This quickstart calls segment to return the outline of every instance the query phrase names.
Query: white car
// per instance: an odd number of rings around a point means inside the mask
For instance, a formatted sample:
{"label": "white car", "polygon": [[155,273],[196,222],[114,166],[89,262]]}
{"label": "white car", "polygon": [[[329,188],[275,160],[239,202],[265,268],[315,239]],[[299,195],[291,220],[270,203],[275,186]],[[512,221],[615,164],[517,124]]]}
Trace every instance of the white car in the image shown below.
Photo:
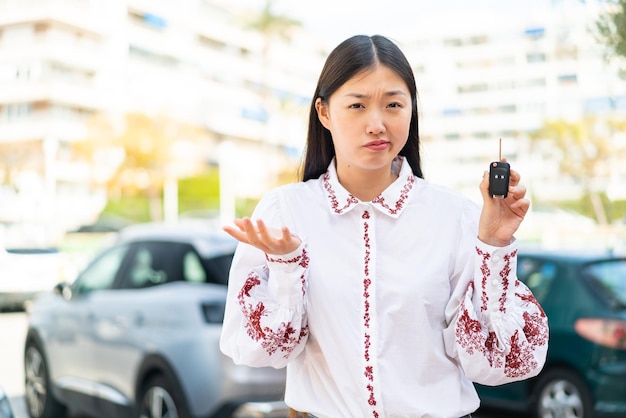
{"label": "white car", "polygon": [[26,304],[33,299],[35,295],[44,292],[52,292],[55,285],[64,280],[70,281],[70,265],[67,255],[55,247],[46,248],[32,247],[21,247],[17,248],[0,249],[0,310],[13,309],[24,309]]}
{"label": "white car", "polygon": [[54,293],[38,296],[29,308],[29,327],[25,344],[25,396],[29,415],[33,418],[58,418],[67,410],[92,417],[174,418],[211,417],[277,417],[286,415],[286,407],[282,401],[285,382],[285,369],[239,367],[218,350],[226,296],[228,274],[236,242],[223,232],[192,222],[169,227],[165,225],[139,225],[122,230],[119,240],[96,256],[71,284],[60,284]]}

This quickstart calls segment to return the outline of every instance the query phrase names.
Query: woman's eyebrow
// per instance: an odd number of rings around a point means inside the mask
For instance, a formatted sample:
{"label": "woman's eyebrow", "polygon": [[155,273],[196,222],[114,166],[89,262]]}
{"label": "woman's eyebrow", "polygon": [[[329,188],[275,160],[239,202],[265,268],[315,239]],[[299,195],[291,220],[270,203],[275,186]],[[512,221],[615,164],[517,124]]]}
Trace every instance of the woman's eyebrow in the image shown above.
{"label": "woman's eyebrow", "polygon": [[[384,96],[388,96],[387,97],[399,95],[407,96],[406,92],[400,89],[396,90],[391,90],[384,93]],[[353,97],[361,99],[363,98],[367,98],[371,97],[368,94],[355,92],[350,92],[345,94],[346,97]]]}

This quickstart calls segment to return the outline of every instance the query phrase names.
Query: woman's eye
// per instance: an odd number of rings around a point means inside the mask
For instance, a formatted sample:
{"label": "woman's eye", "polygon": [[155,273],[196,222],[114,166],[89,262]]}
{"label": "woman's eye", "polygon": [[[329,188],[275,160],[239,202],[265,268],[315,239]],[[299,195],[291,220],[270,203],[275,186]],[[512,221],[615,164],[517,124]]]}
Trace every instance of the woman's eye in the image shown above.
{"label": "woman's eye", "polygon": [[403,106],[399,103],[395,102],[394,103],[390,103],[388,106],[388,107],[393,108],[399,108]]}
{"label": "woman's eye", "polygon": [[356,103],[351,105],[348,107],[356,109],[365,107],[363,105],[359,103]]}

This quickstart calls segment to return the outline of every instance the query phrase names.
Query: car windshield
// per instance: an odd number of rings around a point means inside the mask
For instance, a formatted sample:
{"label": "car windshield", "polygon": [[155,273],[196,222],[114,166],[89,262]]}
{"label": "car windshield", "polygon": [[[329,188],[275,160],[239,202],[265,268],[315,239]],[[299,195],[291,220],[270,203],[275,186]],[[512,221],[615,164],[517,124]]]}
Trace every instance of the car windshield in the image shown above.
{"label": "car windshield", "polygon": [[585,275],[591,279],[607,296],[618,304],[622,309],[626,308],[626,260],[613,260],[595,263],[587,266],[584,271]]}

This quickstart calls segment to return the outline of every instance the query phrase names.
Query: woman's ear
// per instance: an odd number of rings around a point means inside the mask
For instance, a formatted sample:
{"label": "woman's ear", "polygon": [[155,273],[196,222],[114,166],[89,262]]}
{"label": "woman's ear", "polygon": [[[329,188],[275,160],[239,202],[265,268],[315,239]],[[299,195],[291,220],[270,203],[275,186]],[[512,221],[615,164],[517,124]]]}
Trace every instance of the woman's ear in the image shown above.
{"label": "woman's ear", "polygon": [[318,118],[323,126],[330,131],[330,124],[329,111],[327,102],[318,97],[315,102],[315,107],[317,112]]}

